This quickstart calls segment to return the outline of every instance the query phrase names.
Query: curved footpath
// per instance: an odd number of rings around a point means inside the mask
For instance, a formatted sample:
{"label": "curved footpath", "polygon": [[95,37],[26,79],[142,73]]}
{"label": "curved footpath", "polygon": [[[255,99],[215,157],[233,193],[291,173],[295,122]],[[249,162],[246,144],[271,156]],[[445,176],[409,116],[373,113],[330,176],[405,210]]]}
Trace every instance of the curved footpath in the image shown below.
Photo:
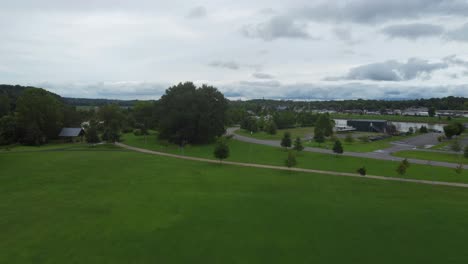
{"label": "curved footpath", "polygon": [[[310,173],[330,175],[337,176],[354,177],[359,178],[366,178],[380,180],[402,182],[406,182],[430,185],[445,186],[468,188],[468,184],[462,183],[442,182],[438,181],[418,180],[414,179],[398,178],[379,176],[368,175],[364,176],[358,174],[329,171],[315,170],[310,169],[294,168],[289,168],[277,166],[251,163],[247,163],[227,161],[223,161],[223,164],[246,167],[270,169],[286,171],[292,171]],[[163,156],[187,160],[209,163],[214,163],[219,164],[220,162],[216,160],[203,158],[192,157],[172,154],[144,149],[130,146],[120,143],[115,142],[115,145],[130,150],[148,154]]]}
{"label": "curved footpath", "polygon": [[[347,156],[373,159],[393,161],[402,161],[403,158],[392,156],[391,153],[398,151],[412,149],[411,146],[407,146],[397,145],[386,150],[371,152],[362,153],[356,152],[349,152],[345,151],[342,155]],[[280,141],[266,140],[261,140],[236,134],[235,131],[239,129],[238,127],[231,127],[233,128],[228,128],[226,134],[231,135],[235,139],[241,141],[249,143],[258,144],[276,147],[281,147]],[[460,164],[446,162],[434,161],[415,159],[408,159],[409,162],[416,164],[436,166],[446,167],[451,168],[456,168]],[[327,154],[334,154],[332,150],[325,149],[319,148],[305,147],[304,151]]]}

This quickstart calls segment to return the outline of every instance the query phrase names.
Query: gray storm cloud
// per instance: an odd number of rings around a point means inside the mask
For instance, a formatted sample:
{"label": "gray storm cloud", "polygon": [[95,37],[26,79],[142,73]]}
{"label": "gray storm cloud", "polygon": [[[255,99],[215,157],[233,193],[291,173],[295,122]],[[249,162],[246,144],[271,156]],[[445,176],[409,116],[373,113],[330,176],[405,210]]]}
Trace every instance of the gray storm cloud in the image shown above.
{"label": "gray storm cloud", "polygon": [[361,80],[384,81],[403,81],[412,80],[419,77],[425,77],[434,71],[448,68],[449,65],[445,62],[431,63],[426,60],[415,58],[411,58],[405,63],[403,63],[393,60],[378,63],[374,63],[363,65],[350,69],[347,75],[343,77],[330,78],[327,80]]}
{"label": "gray storm cloud", "polygon": [[426,37],[441,36],[444,32],[444,28],[440,26],[436,25],[419,23],[413,23],[409,24],[394,25],[388,26],[382,29],[382,32],[386,35],[393,38],[401,38],[416,39]]}

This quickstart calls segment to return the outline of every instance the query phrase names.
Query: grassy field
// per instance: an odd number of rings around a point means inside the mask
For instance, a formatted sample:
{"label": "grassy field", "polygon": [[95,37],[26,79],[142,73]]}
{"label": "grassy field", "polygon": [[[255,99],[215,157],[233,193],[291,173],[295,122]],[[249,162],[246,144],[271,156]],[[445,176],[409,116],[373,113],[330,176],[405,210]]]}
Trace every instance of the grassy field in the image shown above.
{"label": "grassy field", "polygon": [[422,159],[434,161],[440,161],[445,162],[458,163],[463,162],[464,164],[468,164],[468,158],[463,158],[463,153],[459,154],[447,153],[435,152],[413,151],[403,151],[399,152],[393,153],[394,156],[407,158]]}
{"label": "grassy field", "polygon": [[[386,139],[369,142],[365,142],[361,141],[356,138],[353,142],[347,142],[341,138],[340,140],[342,144],[345,151],[354,152],[371,152],[391,147],[391,142],[398,141],[409,137],[407,136],[394,136]],[[325,142],[320,144],[314,141],[305,143],[306,146],[321,148],[328,149],[332,149],[335,141],[328,139]]]}
{"label": "grassy field", "polygon": [[266,140],[281,140],[281,139],[286,131],[290,132],[291,134],[291,138],[294,139],[297,137],[303,138],[314,133],[314,128],[312,127],[298,127],[300,128],[282,129],[276,131],[278,132],[274,135],[269,134],[263,131],[257,132],[252,134],[248,131],[241,129],[235,131],[235,133],[244,136],[252,137],[257,139]]}
{"label": "grassy field", "polygon": [[[363,142],[357,139],[360,136],[375,136],[379,134],[375,133],[355,132],[353,137],[355,138],[354,142],[350,143],[345,142],[343,133],[339,135],[345,151],[356,152],[370,152],[391,147],[391,142],[401,140],[407,138],[407,136],[396,136],[382,140],[375,141],[371,142]],[[313,126],[309,128],[301,128],[278,130],[277,134],[271,135],[263,131],[251,134],[251,133],[245,130],[240,129],[235,131],[236,134],[240,135],[254,138],[262,140],[280,140],[283,136],[285,131],[289,131],[291,133],[293,141],[297,136],[303,138],[307,135],[313,135],[314,130]],[[331,140],[327,140],[326,142],[319,144],[313,141],[311,142],[304,142],[305,146],[321,148],[328,149],[332,149],[335,141]]]}
{"label": "grassy field", "polygon": [[[445,118],[440,119],[437,117],[410,116],[390,115],[369,115],[347,114],[331,114],[331,117],[335,119],[364,119],[383,120],[399,122],[410,122],[429,123],[433,124],[434,123],[446,123],[451,122]],[[460,118],[453,118],[452,121],[456,121],[464,123],[468,123],[468,118],[462,117]]]}
{"label": "grassy field", "polygon": [[[298,166],[302,168],[355,173],[357,169],[364,165],[367,169],[369,174],[393,177],[402,177],[396,173],[396,169],[399,163],[396,161],[388,161],[323,154],[307,152],[303,152],[298,154],[297,158]],[[230,151],[230,156],[227,160],[254,163],[284,166],[284,160],[286,159],[287,153],[284,149],[256,144],[251,144],[234,140],[229,141]],[[146,144],[143,136],[138,137],[131,134],[123,135],[124,143],[133,146],[159,151],[177,154],[214,159],[213,155],[214,145],[192,146],[186,146],[183,150],[177,146],[158,141],[154,135],[148,137]],[[468,170],[464,170],[462,174],[457,174],[454,169],[413,164],[404,177],[411,178],[455,182],[463,182],[468,183]]]}
{"label": "grassy field", "polygon": [[84,147],[59,151],[35,151],[0,153],[0,249],[0,263],[270,263],[468,263],[465,241],[468,234],[468,193],[466,189],[288,172],[192,162],[100,147],[99,150]]}

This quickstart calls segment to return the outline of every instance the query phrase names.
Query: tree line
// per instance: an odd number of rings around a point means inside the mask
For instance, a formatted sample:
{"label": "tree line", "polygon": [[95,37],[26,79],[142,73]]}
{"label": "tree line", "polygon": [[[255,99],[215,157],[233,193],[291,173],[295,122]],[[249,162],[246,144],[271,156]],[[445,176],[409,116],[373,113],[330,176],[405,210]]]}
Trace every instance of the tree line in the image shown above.
{"label": "tree line", "polygon": [[204,85],[197,87],[192,82],[186,82],[174,86],[167,89],[165,94],[157,101],[138,101],[130,108],[120,106],[116,104],[103,105],[97,108],[81,109],[68,105],[64,99],[57,95],[40,88],[10,86],[0,91],[0,145],[6,145],[18,143],[28,145],[39,145],[47,143],[58,138],[60,131],[63,127],[86,127],[87,142],[95,143],[101,140],[112,142],[119,141],[122,133],[134,132],[143,135],[147,135],[149,130],[153,129],[158,131],[158,136],[171,142],[182,145],[190,143],[199,144],[211,142],[225,132],[226,114],[228,102],[224,97],[215,87]]}

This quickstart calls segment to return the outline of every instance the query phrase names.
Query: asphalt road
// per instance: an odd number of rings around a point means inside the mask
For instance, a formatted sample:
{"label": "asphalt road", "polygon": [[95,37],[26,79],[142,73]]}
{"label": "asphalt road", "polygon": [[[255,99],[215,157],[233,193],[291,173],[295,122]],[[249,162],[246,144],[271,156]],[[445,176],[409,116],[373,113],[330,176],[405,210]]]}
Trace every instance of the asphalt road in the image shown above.
{"label": "asphalt road", "polygon": [[[392,147],[385,149],[372,152],[362,153],[345,151],[342,155],[347,156],[372,159],[394,161],[401,161],[403,158],[391,156],[391,153],[404,150],[412,150],[419,146],[429,145],[433,145],[437,144],[437,133],[429,133],[427,134],[421,135],[409,138],[403,141],[395,142]],[[264,145],[276,147],[281,147],[280,141],[270,140],[262,140],[239,135],[234,132],[240,128],[236,127],[231,127],[233,128],[228,128],[226,134],[231,135],[236,140],[237,140],[249,143]],[[436,166],[452,168],[456,168],[460,164],[453,163],[434,161],[415,159],[408,159],[409,163],[418,164]],[[319,148],[305,147],[304,151],[327,154],[334,154],[332,150]]]}

